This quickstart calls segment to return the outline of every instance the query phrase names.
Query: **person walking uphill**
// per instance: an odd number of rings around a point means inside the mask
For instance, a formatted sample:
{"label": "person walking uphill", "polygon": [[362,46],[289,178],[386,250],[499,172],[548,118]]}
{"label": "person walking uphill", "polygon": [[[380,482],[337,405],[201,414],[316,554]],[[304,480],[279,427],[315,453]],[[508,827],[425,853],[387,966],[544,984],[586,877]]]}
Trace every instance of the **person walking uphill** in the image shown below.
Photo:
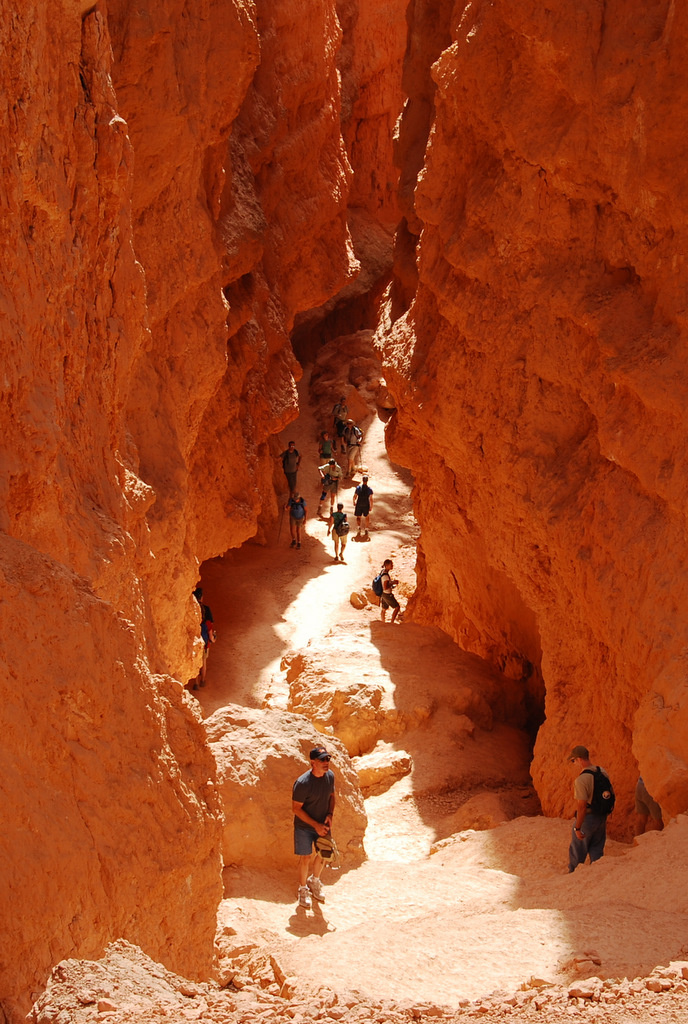
{"label": "person walking uphill", "polygon": [[335,803],[335,784],[334,775],[330,768],[330,755],[324,747],[316,746],[309,752],[310,770],[298,777],[293,786],[292,795],[292,808],[294,815],[294,852],[299,858],[299,882],[298,895],[299,905],[308,909],[312,907],[312,897],[321,902],[326,902],[320,877],[325,864],[315,848],[316,840],[330,833]]}
{"label": "person walking uphill", "polygon": [[301,497],[296,490],[291,496],[285,506],[285,510],[289,510],[290,533],[292,538],[291,543],[291,547],[301,548],[301,529],[305,524],[307,517],[306,501]]}
{"label": "person walking uphill", "polygon": [[393,568],[393,563],[391,559],[385,559],[380,575],[382,588],[382,592],[380,596],[381,620],[385,623],[387,609],[392,608],[392,614],[390,622],[393,624],[396,620],[400,610],[400,606],[398,601],[393,593],[393,588],[398,584],[398,580],[392,580],[390,575]]}
{"label": "person walking uphill", "polygon": [[368,536],[369,515],[373,508],[373,491],[368,484],[368,475],[362,476],[362,483],[355,488],[354,497],[354,512],[357,522],[357,536],[361,535],[361,520],[364,520],[365,533],[364,536]]}
{"label": "person walking uphill", "polygon": [[615,798],[612,785],[606,773],[603,769],[590,763],[588,748],[580,745],[573,748],[568,760],[580,770],[574,784],[574,796],[576,803],[576,812],[569,852],[569,873],[573,872],[579,864],[583,863],[589,854],[591,864],[603,857],[606,838],[606,821],[614,806]]}
{"label": "person walking uphill", "polygon": [[296,448],[294,441],[289,441],[287,449],[282,452],[279,457],[282,461],[282,465],[289,489],[290,495],[296,493],[297,481],[297,473],[301,458],[300,454]]}
{"label": "person walking uphill", "polygon": [[334,562],[340,561],[344,563],[344,555],[349,533],[350,526],[347,520],[347,515],[343,510],[343,503],[339,502],[337,506],[337,510],[330,516],[327,533],[328,537],[332,533],[334,544]]}

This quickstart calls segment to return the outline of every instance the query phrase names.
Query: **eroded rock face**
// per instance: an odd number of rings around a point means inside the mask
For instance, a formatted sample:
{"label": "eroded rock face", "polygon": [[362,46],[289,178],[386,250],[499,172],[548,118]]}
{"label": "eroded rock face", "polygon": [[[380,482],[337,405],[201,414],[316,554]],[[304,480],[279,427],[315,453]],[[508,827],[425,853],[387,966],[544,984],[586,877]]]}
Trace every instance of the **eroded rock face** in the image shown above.
{"label": "eroded rock face", "polygon": [[[220,806],[204,788],[215,772],[203,733],[177,682],[194,674],[193,642],[198,630],[198,607],[190,596],[200,561],[254,535],[274,507],[271,435],[295,416],[297,366],[287,340],[295,312],[323,302],[356,271],[346,224],[346,197],[350,174],[340,134],[336,53],[339,35],[333,0],[307,18],[287,0],[280,4],[202,0],[189,18],[182,0],[100,6],[66,1],[21,8],[0,0],[0,42],[6,59],[1,79],[9,117],[0,142],[2,174],[2,423],[4,442],[0,495],[3,573],[11,600],[4,609],[2,721],[4,778],[18,783],[3,802],[3,864],[13,883],[3,886],[5,934],[0,1004],[7,1014],[26,1012],[28,987],[62,956],[99,954],[105,941],[123,934],[179,970],[194,973],[208,967],[219,882]],[[51,849],[65,872],[48,890],[46,855]]]}
{"label": "eroded rock face", "polygon": [[140,659],[134,626],[109,604],[95,597],[85,581],[21,541],[4,537],[0,543],[0,578],[4,599],[0,604],[4,657],[0,717],[3,741],[0,757],[0,797],[3,821],[0,837],[1,878],[0,1003],[8,1017],[26,1013],[28,993],[42,984],[58,948],[77,956],[99,954],[113,935],[125,935],[193,976],[207,972],[213,955],[214,909],[221,896],[220,871],[221,806],[215,785],[215,764],[204,742],[203,726],[180,682],[166,676],[151,677]]}
{"label": "eroded rock face", "polygon": [[539,671],[546,683],[545,718],[537,743],[532,774],[547,813],[568,813],[572,783],[562,765],[572,743],[586,743],[616,782],[622,814],[629,809],[639,766],[652,793],[670,814],[688,807],[688,712],[684,666],[687,637],[685,572],[684,255],[686,189],[673,170],[685,162],[685,138],[672,127],[683,119],[688,31],[685,12],[666,2],[642,10],[616,5],[604,14],[595,2],[542,8],[500,2],[469,4],[452,22],[453,41],[434,66],[436,118],[414,205],[423,226],[417,295],[408,314],[384,340],[385,374],[400,410],[389,436],[393,457],[411,467],[417,479],[417,514],[422,526],[415,617],[438,623],[463,646],[527,679],[534,702],[540,700]]}
{"label": "eroded rock face", "polygon": [[[205,723],[208,739],[218,764],[220,791],[226,817],[223,848],[224,864],[272,870],[276,867],[294,870],[296,861],[293,850],[291,794],[294,781],[310,767],[308,756],[310,749],[322,741],[305,716],[268,709],[256,710],[230,705],[214,713]],[[359,783],[344,746],[338,738],[328,736],[325,742],[333,756],[332,769],[335,773],[336,801],[334,834],[346,868],[361,862],[364,856],[363,839],[367,821]]]}

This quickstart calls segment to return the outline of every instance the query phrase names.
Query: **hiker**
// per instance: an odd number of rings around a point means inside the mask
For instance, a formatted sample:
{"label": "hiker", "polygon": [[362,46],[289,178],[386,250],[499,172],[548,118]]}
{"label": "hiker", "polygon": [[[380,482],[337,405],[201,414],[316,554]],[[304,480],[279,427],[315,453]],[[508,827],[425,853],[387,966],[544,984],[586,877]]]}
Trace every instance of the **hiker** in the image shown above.
{"label": "hiker", "polygon": [[360,451],[363,438],[362,432],[352,419],[349,419],[343,432],[343,438],[345,442],[348,462],[347,467],[347,476],[352,477],[360,467],[361,457]]}
{"label": "hiker", "polygon": [[365,531],[364,536],[368,536],[368,518],[373,506],[373,491],[368,485],[368,475],[362,476],[362,483],[355,488],[354,495],[354,512],[357,522],[357,536],[361,536],[361,520],[364,520]]}
{"label": "hiker", "polygon": [[576,811],[569,852],[569,873],[573,872],[578,865],[583,863],[589,854],[591,864],[602,858],[606,839],[606,818],[613,808],[615,799],[611,782],[603,769],[591,763],[588,750],[585,746],[579,745],[574,747],[569,756],[569,763],[576,766],[580,771],[574,782],[574,798],[576,802]]}
{"label": "hiker", "polygon": [[291,547],[301,549],[301,529],[305,524],[307,517],[307,506],[304,498],[294,491],[287,502],[284,508],[289,510],[289,518],[291,538]]}
{"label": "hiker", "polygon": [[327,535],[332,534],[334,542],[335,562],[339,561],[341,556],[341,562],[344,563],[344,554],[349,534],[350,526],[347,520],[347,515],[343,510],[343,503],[338,503],[336,511],[331,514],[328,524],[328,528]]}
{"label": "hiker", "polygon": [[342,438],[348,415],[348,408],[346,404],[345,396],[341,395],[338,403],[333,408],[333,414],[334,436],[338,441],[340,445],[340,450],[342,454],[346,452],[345,443]]}
{"label": "hiker", "polygon": [[636,832],[636,836],[644,834],[647,829],[648,823],[648,818],[652,820],[652,830],[662,831],[664,827],[662,812],[660,805],[656,802],[648,792],[643,781],[642,777],[639,777],[636,787],[635,794],[635,810],[638,817],[638,826]]}
{"label": "hiker", "polygon": [[301,458],[300,454],[295,446],[295,441],[288,441],[288,447],[283,451],[279,457],[281,459],[283,469],[289,488],[290,494],[295,494],[297,485],[297,473]]}
{"label": "hiker", "polygon": [[214,626],[213,616],[210,607],[202,602],[203,592],[202,587],[197,587],[192,593],[200,607],[200,634],[203,641],[203,652],[201,668],[197,677],[193,682],[192,689],[196,690],[200,687],[204,687],[206,680],[206,669],[210,644],[216,641],[217,635]]}
{"label": "hiker", "polygon": [[294,852],[299,858],[299,881],[298,896],[299,906],[311,909],[312,897],[321,902],[326,902],[320,877],[324,866],[323,859],[314,847],[318,838],[330,833],[335,802],[335,788],[334,775],[330,768],[330,755],[324,747],[316,746],[309,752],[310,770],[298,777],[293,786],[292,797],[292,808],[294,815]]}
{"label": "hiker", "polygon": [[393,588],[398,585],[398,580],[392,580],[390,574],[393,567],[393,563],[391,559],[386,559],[383,564],[380,575],[381,577],[382,591],[380,598],[381,618],[382,622],[386,622],[386,613],[388,608],[393,609],[390,622],[393,624],[397,618],[400,610],[400,606],[393,592]]}
{"label": "hiker", "polygon": [[333,455],[333,442],[328,431],[322,431],[318,449],[318,455],[321,460],[329,460]]}
{"label": "hiker", "polygon": [[335,499],[338,493],[339,483],[343,475],[342,469],[336,462],[334,458],[330,458],[327,463],[319,467],[319,471],[322,481],[322,491],[320,497],[318,511],[318,515],[322,514],[322,504],[325,502],[328,492],[330,500],[330,516],[332,513]]}

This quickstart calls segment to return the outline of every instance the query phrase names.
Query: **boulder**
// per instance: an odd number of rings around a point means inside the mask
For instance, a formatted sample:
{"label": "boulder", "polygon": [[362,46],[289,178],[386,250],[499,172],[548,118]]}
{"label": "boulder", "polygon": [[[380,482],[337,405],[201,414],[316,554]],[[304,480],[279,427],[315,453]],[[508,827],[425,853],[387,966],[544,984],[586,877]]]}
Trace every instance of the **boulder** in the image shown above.
{"label": "boulder", "polygon": [[[208,739],[218,765],[219,789],[225,812],[223,855],[225,865],[248,865],[254,868],[294,867],[292,832],[291,791],[295,779],[309,768],[308,753],[314,745],[323,743],[323,739],[305,716],[272,709],[252,709],[229,705],[218,710],[205,721]],[[324,741],[334,757],[331,766],[335,774],[337,799],[334,834],[341,852],[343,867],[360,863],[365,856],[363,841],[367,821],[358,778],[341,739],[328,735]]]}
{"label": "boulder", "polygon": [[358,775],[362,790],[380,789],[388,786],[411,772],[413,765],[413,760],[410,754],[403,750],[398,750],[388,744],[380,743],[369,754],[353,758],[352,763]]}

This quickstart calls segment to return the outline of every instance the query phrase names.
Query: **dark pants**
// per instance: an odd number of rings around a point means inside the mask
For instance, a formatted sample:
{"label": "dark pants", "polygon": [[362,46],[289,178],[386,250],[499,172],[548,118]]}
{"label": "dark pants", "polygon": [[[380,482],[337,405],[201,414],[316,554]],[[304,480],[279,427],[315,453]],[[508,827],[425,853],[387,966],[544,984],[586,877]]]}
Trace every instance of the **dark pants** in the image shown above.
{"label": "dark pants", "polygon": [[290,493],[295,493],[297,486],[297,472],[290,473],[285,470],[285,476],[289,487]]}
{"label": "dark pants", "polygon": [[606,817],[588,812],[583,821],[581,831],[585,834],[582,839],[577,838],[575,832],[575,826],[572,832],[572,837],[569,849],[569,872],[573,872],[578,865],[583,863],[589,854],[591,863],[602,857],[606,840]]}

